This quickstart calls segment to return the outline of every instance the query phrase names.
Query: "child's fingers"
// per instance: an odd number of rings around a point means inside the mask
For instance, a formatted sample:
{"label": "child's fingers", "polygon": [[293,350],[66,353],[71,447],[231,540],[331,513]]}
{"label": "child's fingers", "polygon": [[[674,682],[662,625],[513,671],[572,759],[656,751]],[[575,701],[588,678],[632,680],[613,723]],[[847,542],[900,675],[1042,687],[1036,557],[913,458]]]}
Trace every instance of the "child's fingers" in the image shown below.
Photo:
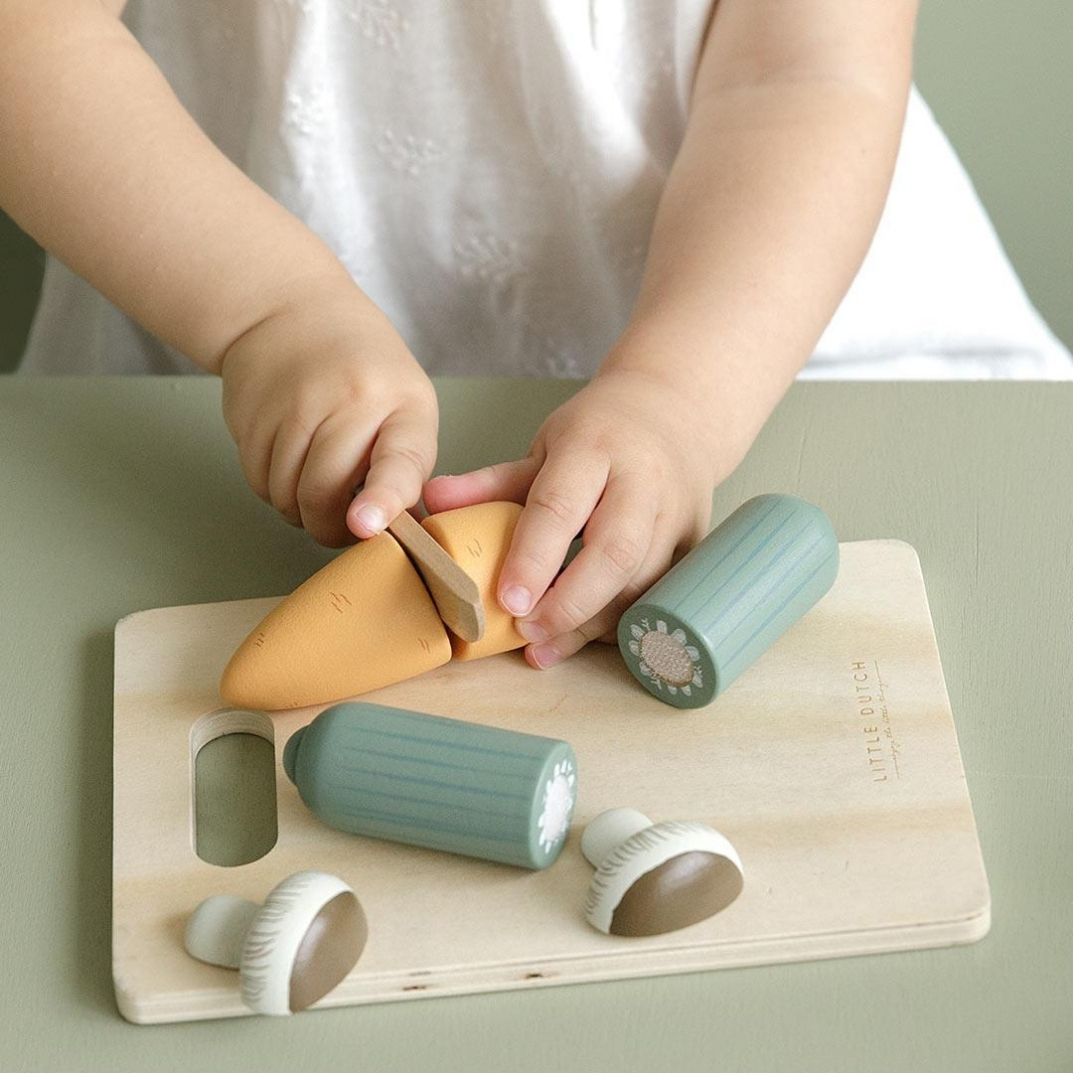
{"label": "child's fingers", "polygon": [[657,511],[649,491],[643,492],[640,484],[627,477],[615,477],[610,481],[589,520],[581,550],[524,620],[517,622],[518,631],[531,642],[542,642],[581,627],[620,595],[635,578],[651,547],[656,529]]}
{"label": "child's fingers", "polygon": [[434,465],[437,451],[437,422],[434,415],[416,410],[394,412],[383,424],[372,447],[370,463],[363,489],[350,503],[346,517],[347,526],[357,537],[366,538],[383,531],[388,523],[419,500],[422,487]]}
{"label": "child's fingers", "polygon": [[606,458],[563,455],[547,457],[533,482],[517,525],[499,579],[497,595],[504,609],[516,616],[528,615],[560,569],[570,544],[588,519],[603,492],[608,470]]}
{"label": "child's fingers", "polygon": [[590,641],[613,637],[622,614],[633,603],[670,568],[674,560],[674,552],[669,541],[656,541],[638,571],[618,596],[584,624],[541,643],[528,645],[525,650],[526,661],[532,666],[539,669],[548,668],[573,655]]}
{"label": "child's fingers", "polygon": [[431,478],[423,487],[424,504],[431,514],[481,502],[508,501],[524,504],[533,481],[542,463],[542,459],[531,457],[524,459],[491,465],[457,476],[445,475]]}
{"label": "child's fingers", "polygon": [[279,426],[273,440],[267,474],[266,487],[269,503],[294,526],[303,526],[298,496],[299,481],[315,433],[288,419]]}
{"label": "child's fingers", "polygon": [[342,412],[325,419],[313,433],[296,485],[296,499],[303,526],[318,542],[328,546],[343,546],[355,539],[345,525],[345,514],[354,490],[366,464],[368,448],[374,433],[374,424],[351,412]]}
{"label": "child's fingers", "polygon": [[242,440],[236,440],[240,464],[246,480],[250,487],[261,500],[272,504],[268,479],[276,428],[269,425],[263,430],[257,430]]}

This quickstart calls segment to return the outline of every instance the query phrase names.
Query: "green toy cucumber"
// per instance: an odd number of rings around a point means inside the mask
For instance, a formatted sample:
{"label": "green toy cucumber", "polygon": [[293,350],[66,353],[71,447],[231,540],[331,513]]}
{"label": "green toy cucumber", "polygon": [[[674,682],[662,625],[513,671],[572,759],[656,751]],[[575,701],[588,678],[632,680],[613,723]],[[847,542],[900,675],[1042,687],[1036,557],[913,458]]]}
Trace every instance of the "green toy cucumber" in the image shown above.
{"label": "green toy cucumber", "polygon": [[768,494],[750,499],[730,515],[623,614],[618,627],[618,644],[628,669],[653,696],[682,709],[705,706],[727,687],[828,591],[837,576],[839,554],[837,539],[828,518],[820,509],[792,495]]}
{"label": "green toy cucumber", "polygon": [[329,708],[291,736],[284,749],[283,766],[307,806],[325,823],[348,832],[536,869],[548,867],[561,852],[569,827],[576,795],[577,769],[574,752],[567,742],[364,702],[346,702]]}

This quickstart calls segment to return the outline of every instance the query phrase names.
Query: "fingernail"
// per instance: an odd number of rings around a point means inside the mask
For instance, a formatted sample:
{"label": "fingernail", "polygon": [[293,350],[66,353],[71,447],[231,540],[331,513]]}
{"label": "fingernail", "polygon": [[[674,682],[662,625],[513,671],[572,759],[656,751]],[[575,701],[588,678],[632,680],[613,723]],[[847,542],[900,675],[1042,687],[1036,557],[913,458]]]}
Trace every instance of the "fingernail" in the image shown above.
{"label": "fingernail", "polygon": [[358,523],[373,534],[383,531],[387,524],[386,514],[380,507],[369,504],[362,507],[357,511],[355,516]]}
{"label": "fingernail", "polygon": [[537,622],[519,622],[517,625],[517,633],[522,635],[527,642],[545,642],[551,635]]}
{"label": "fingernail", "polygon": [[532,598],[530,592],[522,586],[512,586],[504,591],[502,598],[503,605],[512,615],[521,616],[526,614],[532,609]]}
{"label": "fingernail", "polygon": [[548,644],[539,645],[532,650],[532,656],[535,663],[541,668],[547,668],[559,662],[562,658],[561,654],[552,646]]}

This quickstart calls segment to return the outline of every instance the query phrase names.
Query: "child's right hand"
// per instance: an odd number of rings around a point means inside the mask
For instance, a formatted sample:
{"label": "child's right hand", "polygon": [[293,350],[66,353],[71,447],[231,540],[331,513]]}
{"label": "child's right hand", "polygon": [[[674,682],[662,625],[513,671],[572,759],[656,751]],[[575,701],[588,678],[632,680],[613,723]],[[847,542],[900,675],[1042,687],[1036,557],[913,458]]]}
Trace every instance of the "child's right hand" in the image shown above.
{"label": "child's right hand", "polygon": [[429,379],[385,315],[357,289],[344,288],[325,296],[298,298],[246,332],[227,349],[221,366],[224,417],[239,449],[243,470],[252,489],[293,524],[304,527],[318,542],[335,547],[379,533],[400,512],[416,504],[436,459],[438,417],[436,395]]}

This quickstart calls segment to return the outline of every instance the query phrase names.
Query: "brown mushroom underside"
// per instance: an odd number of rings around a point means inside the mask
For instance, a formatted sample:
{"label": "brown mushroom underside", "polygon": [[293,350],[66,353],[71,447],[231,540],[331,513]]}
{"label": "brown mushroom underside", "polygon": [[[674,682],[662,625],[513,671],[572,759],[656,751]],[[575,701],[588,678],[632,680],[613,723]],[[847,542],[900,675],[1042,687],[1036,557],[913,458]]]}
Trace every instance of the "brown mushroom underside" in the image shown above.
{"label": "brown mushroom underside", "polygon": [[742,873],[734,863],[724,856],[709,852],[693,851],[676,856],[643,875],[627,890],[613,914],[609,933],[622,936],[646,936],[668,932],[694,924],[717,913],[737,898],[743,886]]}
{"label": "brown mushroom underside", "polygon": [[289,1009],[294,1013],[307,1008],[337,986],[356,964],[367,941],[367,923],[362,907],[353,892],[344,892],[330,899],[319,911],[301,941],[293,967],[290,982]]}

